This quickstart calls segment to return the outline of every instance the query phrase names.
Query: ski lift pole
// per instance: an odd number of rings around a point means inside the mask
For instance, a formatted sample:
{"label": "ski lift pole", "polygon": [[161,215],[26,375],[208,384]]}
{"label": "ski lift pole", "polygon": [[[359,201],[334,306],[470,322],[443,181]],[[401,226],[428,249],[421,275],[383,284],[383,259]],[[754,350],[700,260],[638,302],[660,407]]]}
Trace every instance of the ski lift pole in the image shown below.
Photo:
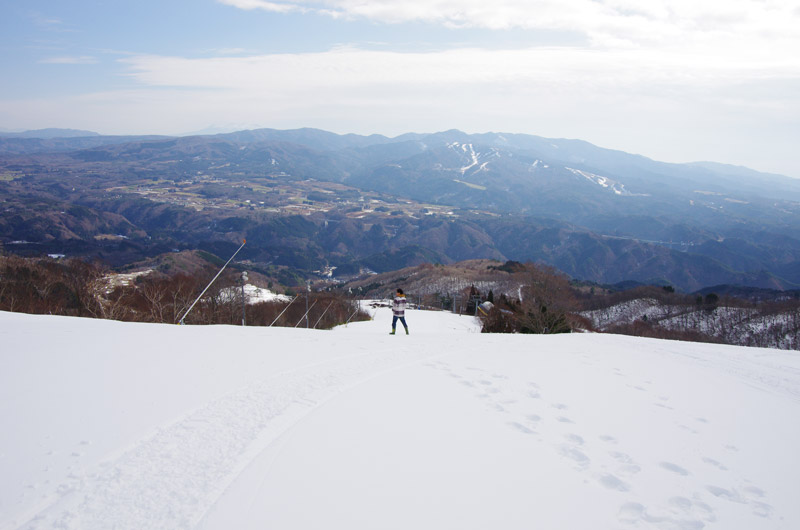
{"label": "ski lift pole", "polygon": [[356,308],[354,311],[347,320],[346,323],[348,325],[351,320],[358,312],[361,308],[360,307],[356,307]]}
{"label": "ski lift pole", "polygon": [[310,310],[308,304],[309,299],[311,290],[311,284],[310,280],[307,280],[307,287],[306,308],[306,316],[305,314],[306,322],[306,327],[308,330],[309,326],[309,323],[308,314]]}
{"label": "ski lift pole", "polygon": [[296,328],[300,323],[301,322],[305,319],[307,320],[308,313],[310,312],[310,308],[311,310],[317,302],[317,300],[315,300],[311,305],[307,312],[305,313],[294,327]]}
{"label": "ski lift pole", "polygon": [[314,327],[313,325],[313,329],[316,329],[316,327],[319,323],[324,315],[331,306],[333,303],[333,301],[330,302],[330,303],[323,312],[322,314],[317,321],[316,320]]}
{"label": "ski lift pole", "polygon": [[245,293],[245,285],[248,279],[248,275],[246,271],[243,271],[241,277],[241,284],[242,306],[242,326],[246,326],[245,300],[246,302]]}
{"label": "ski lift pole", "polygon": [[290,302],[280,313],[273,321],[270,325],[271,328],[293,303],[295,301],[299,298],[299,296],[295,296]]}
{"label": "ski lift pole", "polygon": [[223,266],[215,276],[209,283],[198,297],[180,319],[179,324],[184,326],[184,320],[186,317],[196,304],[228,265],[245,245],[247,240],[245,239],[242,244]]}

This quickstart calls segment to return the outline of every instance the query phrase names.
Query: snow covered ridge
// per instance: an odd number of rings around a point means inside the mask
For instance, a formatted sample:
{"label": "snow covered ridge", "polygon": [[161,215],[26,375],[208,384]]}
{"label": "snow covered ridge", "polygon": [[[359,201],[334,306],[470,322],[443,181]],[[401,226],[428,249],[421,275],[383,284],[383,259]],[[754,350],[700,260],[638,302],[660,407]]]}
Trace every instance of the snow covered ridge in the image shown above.
{"label": "snow covered ridge", "polygon": [[602,331],[614,330],[616,326],[642,323],[672,331],[696,333],[725,343],[738,345],[800,350],[800,312],[796,307],[782,311],[764,308],[716,306],[712,307],[692,305],[663,304],[654,299],[647,298],[627,301],[610,307],[581,313],[581,315],[591,320],[595,328]]}
{"label": "snow covered ridge", "polygon": [[374,320],[326,331],[226,326],[178,326],[0,313],[0,427],[0,529],[250,529],[499,528],[779,530],[800,527],[800,505],[796,502],[800,401],[800,360],[798,353],[592,334],[536,336],[478,334],[475,320],[439,312],[407,311],[411,335],[389,336],[390,308],[375,308]]}

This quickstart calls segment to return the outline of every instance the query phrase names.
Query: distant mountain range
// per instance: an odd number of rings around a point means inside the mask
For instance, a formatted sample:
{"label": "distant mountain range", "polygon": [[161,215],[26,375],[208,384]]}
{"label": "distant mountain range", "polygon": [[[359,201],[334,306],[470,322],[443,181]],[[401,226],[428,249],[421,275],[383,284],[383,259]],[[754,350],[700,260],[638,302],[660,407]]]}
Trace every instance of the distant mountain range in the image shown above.
{"label": "distant mountain range", "polygon": [[0,137],[11,138],[46,139],[59,138],[92,137],[101,136],[95,132],[71,129],[48,128],[46,129],[31,130],[20,132],[10,132],[0,131]]}
{"label": "distant mountain range", "polygon": [[771,288],[794,288],[800,285],[800,180],[716,163],[668,164],[579,141],[500,133],[468,134],[455,130],[432,134],[406,134],[399,137],[343,135],[312,129],[289,130],[260,129],[218,135],[183,137],[73,135],[34,137],[0,135],[0,194],[7,208],[0,218],[0,238],[9,250],[18,251],[22,240],[52,248],[72,248],[77,254],[100,255],[116,264],[169,248],[201,248],[222,254],[236,239],[247,236],[250,261],[308,272],[330,266],[343,275],[367,268],[381,272],[429,261],[449,262],[477,258],[545,261],[577,279],[607,283],[629,280],[672,284],[687,291],[724,283]]}

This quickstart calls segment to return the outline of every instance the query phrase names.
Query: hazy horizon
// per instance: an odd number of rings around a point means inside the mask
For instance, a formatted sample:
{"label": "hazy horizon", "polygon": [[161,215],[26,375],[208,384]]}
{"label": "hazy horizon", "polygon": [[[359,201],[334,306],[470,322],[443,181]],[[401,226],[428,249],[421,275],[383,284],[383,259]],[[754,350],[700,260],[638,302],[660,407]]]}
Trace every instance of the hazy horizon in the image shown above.
{"label": "hazy horizon", "polygon": [[52,0],[34,0],[2,6],[1,63],[6,74],[0,82],[0,128],[12,131],[54,127],[88,130],[104,134],[150,134],[183,135],[216,127],[221,130],[317,128],[338,133],[394,135],[457,129],[470,133],[491,131],[577,139],[667,162],[712,161],[800,178],[800,162],[794,154],[800,135],[800,8],[777,2],[679,2],[659,0],[643,4],[627,0],[503,1],[491,4],[470,0],[455,4],[442,0],[412,0],[401,5],[385,0],[354,2],[350,0],[214,0],[104,5],[81,1],[65,4]]}

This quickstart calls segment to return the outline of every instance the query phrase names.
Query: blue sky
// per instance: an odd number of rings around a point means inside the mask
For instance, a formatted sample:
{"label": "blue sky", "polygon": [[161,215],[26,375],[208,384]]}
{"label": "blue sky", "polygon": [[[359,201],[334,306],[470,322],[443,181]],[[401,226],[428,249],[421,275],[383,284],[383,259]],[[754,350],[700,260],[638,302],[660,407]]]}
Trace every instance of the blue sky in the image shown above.
{"label": "blue sky", "polygon": [[58,127],[85,129],[107,134],[181,134],[209,130],[316,127],[337,132],[397,134],[458,128],[468,132],[499,131],[584,139],[596,144],[673,162],[711,160],[800,177],[800,23],[799,0],[407,0],[400,2],[385,0],[175,0],[167,2],[4,0],[0,5],[0,130]]}

